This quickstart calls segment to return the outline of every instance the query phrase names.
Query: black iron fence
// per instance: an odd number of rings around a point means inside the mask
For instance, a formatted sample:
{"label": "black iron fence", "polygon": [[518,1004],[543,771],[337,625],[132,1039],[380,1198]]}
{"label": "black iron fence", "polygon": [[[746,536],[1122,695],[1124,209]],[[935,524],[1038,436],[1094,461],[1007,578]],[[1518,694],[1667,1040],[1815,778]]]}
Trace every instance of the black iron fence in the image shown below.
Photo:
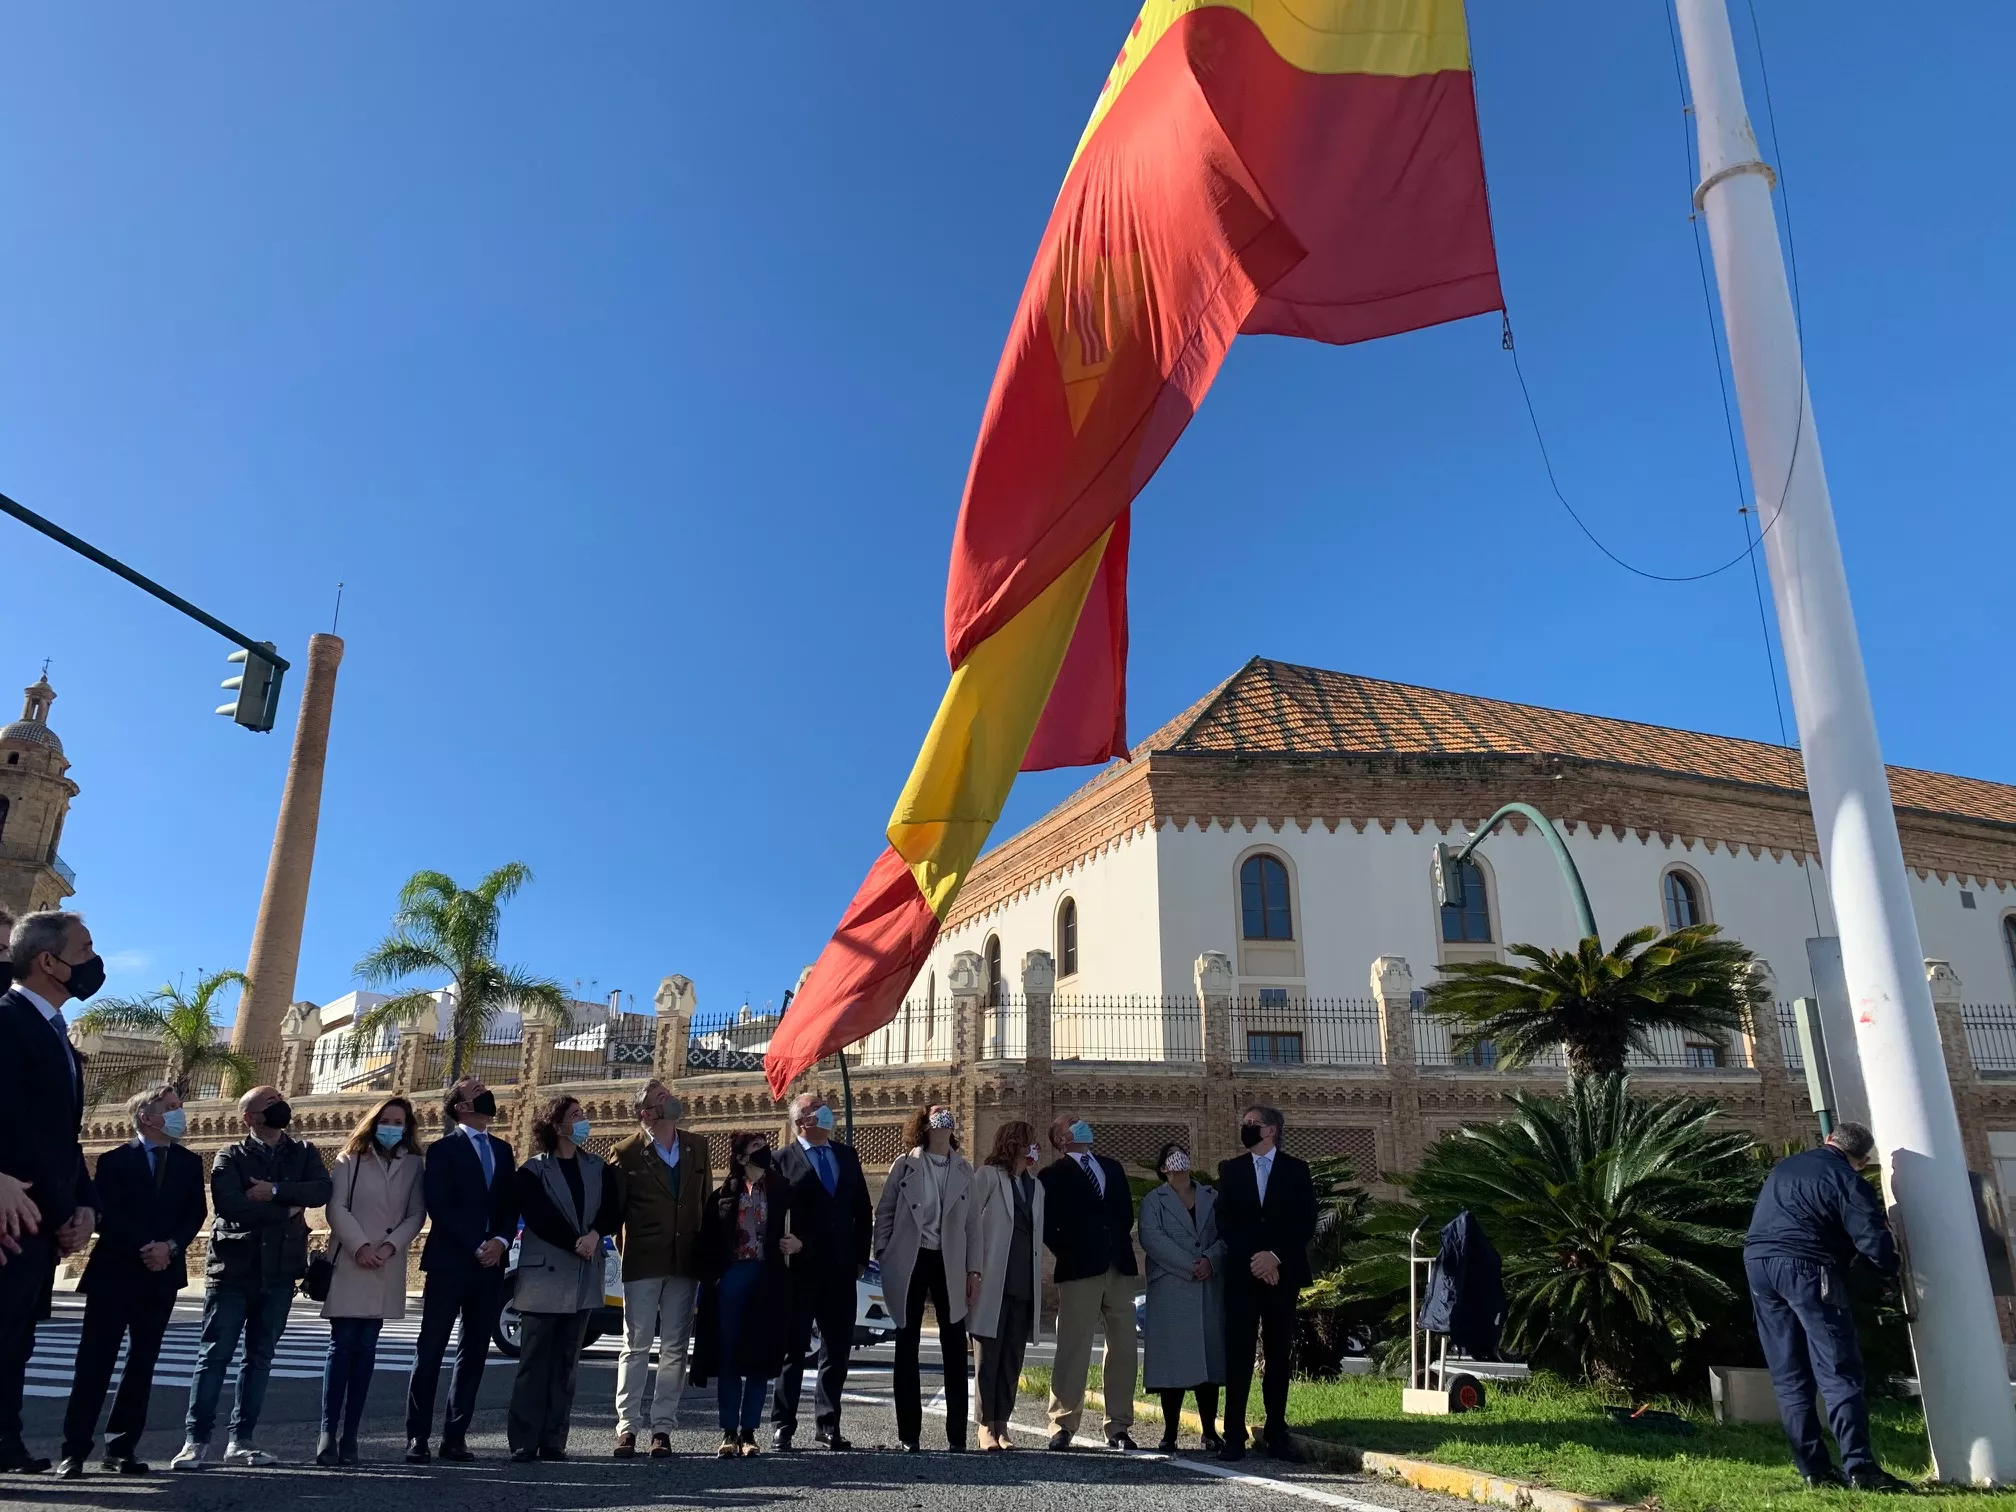
{"label": "black iron fence", "polygon": [[1252,1066],[1275,1065],[1378,1066],[1385,1060],[1379,1005],[1375,1001],[1293,997],[1284,991],[1232,999],[1230,1007],[1231,1051],[1233,1061]]}
{"label": "black iron fence", "polygon": [[115,1108],[136,1093],[170,1080],[182,1080],[186,1099],[236,1097],[252,1087],[279,1080],[285,1048],[281,1042],[256,1043],[234,1052],[225,1040],[203,1048],[192,1064],[172,1064],[168,1048],[158,1039],[124,1035],[86,1035],[81,1051],[86,1106],[99,1113]]}
{"label": "black iron fence", "polygon": [[2016,1076],[2016,1005],[2007,1004],[1962,1005],[1961,1015],[1973,1064],[1979,1075],[2001,1079]]}
{"label": "black iron fence", "polygon": [[1204,1059],[1202,1016],[1197,996],[1057,995],[1050,1000],[1051,1061],[1077,1062],[1201,1064]]}
{"label": "black iron fence", "polygon": [[[1740,1070],[1752,1068],[1747,1040],[1735,1034],[1722,1039],[1670,1029],[1653,1032],[1649,1049],[1628,1051],[1625,1066],[1631,1074],[1708,1074],[1723,1070]],[[1412,1013],[1417,1064],[1424,1067],[1486,1072],[1506,1070],[1498,1046],[1487,1041],[1459,1054],[1452,1047],[1459,1032],[1448,1023],[1417,1009]],[[1535,1059],[1526,1069],[1566,1073],[1567,1060],[1558,1049]]]}

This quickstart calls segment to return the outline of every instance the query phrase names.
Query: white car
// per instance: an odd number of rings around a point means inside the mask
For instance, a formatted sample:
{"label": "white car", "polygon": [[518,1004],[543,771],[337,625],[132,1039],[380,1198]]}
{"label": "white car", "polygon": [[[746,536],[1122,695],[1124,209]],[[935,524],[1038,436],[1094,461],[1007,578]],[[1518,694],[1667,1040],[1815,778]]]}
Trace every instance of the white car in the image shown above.
{"label": "white car", "polygon": [[[610,1236],[603,1237],[604,1260],[604,1294],[602,1306],[591,1313],[582,1346],[584,1350],[605,1335],[620,1335],[623,1327],[623,1289],[621,1277],[621,1259]],[[515,1304],[515,1278],[519,1262],[522,1226],[514,1238],[506,1262],[507,1273],[503,1289],[503,1301],[493,1335],[498,1350],[508,1358],[518,1358],[522,1345],[522,1320]]]}
{"label": "white car", "polygon": [[[892,1340],[897,1324],[888,1311],[882,1289],[879,1267],[871,1261],[865,1276],[857,1281],[857,1313],[853,1344],[857,1348]],[[604,1336],[621,1334],[623,1325],[623,1294],[620,1257],[611,1238],[606,1236],[603,1241],[605,1256],[603,1305],[592,1314],[583,1342],[584,1350]],[[513,1301],[520,1243],[515,1237],[508,1258],[503,1300],[493,1338],[498,1350],[507,1357],[517,1359],[522,1345],[522,1321]],[[817,1331],[815,1326],[812,1353],[817,1349]]]}

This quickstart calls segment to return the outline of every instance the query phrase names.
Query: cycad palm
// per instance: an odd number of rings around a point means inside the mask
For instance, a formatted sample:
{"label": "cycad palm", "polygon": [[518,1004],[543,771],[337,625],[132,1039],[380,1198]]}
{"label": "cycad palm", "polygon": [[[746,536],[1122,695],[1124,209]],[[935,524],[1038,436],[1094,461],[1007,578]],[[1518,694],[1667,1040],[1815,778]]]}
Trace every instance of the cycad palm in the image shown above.
{"label": "cycad palm", "polygon": [[[425,974],[452,978],[453,996],[447,1081],[452,1084],[473,1060],[485,1029],[500,1012],[515,1010],[525,1016],[564,1020],[567,998],[557,982],[496,961],[502,908],[532,876],[525,864],[513,861],[489,873],[473,889],[462,889],[444,873],[417,871],[403,887],[391,933],[358,962],[354,973],[369,984],[385,984]],[[430,988],[401,993],[359,1014],[353,1026],[352,1047],[359,1047],[388,1026],[410,1023],[436,1006]]]}
{"label": "cycad palm", "polygon": [[1758,1187],[1753,1143],[1746,1134],[1714,1132],[1715,1104],[1687,1098],[1648,1101],[1631,1098],[1627,1077],[1575,1078],[1563,1097],[1512,1094],[1510,1115],[1495,1124],[1471,1126],[1435,1144],[1407,1184],[1413,1203],[1385,1211],[1374,1228],[1388,1236],[1362,1245],[1338,1279],[1361,1296],[1404,1287],[1404,1234],[1421,1222],[1430,1234],[1465,1208],[1476,1215],[1504,1259],[1506,1347],[1550,1368],[1644,1391],[1667,1387],[1683,1346],[1736,1301],[1734,1291],[1718,1273],[1741,1244],[1748,1205]]}
{"label": "cycad palm", "polygon": [[[80,1033],[159,1037],[164,1053],[163,1079],[175,1085],[179,1095],[189,1096],[204,1072],[214,1072],[225,1096],[239,1096],[259,1079],[258,1063],[216,1038],[220,1025],[211,1008],[225,987],[245,988],[248,978],[240,971],[226,970],[200,976],[193,989],[185,996],[179,987],[169,983],[139,998],[110,999],[90,1007],[75,1023]],[[127,1096],[155,1078],[153,1066],[138,1066],[94,1081],[98,1098]]]}
{"label": "cycad palm", "polygon": [[1752,969],[1756,957],[1738,941],[1720,939],[1717,925],[1695,925],[1664,935],[1649,926],[1625,935],[1606,953],[1596,938],[1585,938],[1574,950],[1552,951],[1521,943],[1508,948],[1521,961],[1460,963],[1441,967],[1444,979],[1426,989],[1426,1013],[1457,1027],[1451,1051],[1462,1056],[1493,1045],[1502,1064],[1517,1068],[1557,1049],[1565,1051],[1570,1071],[1578,1075],[1622,1073],[1628,1050],[1650,1051],[1654,1030],[1673,1029],[1724,1042],[1729,1035],[1751,1031],[1755,1010],[1770,999],[1767,985]]}

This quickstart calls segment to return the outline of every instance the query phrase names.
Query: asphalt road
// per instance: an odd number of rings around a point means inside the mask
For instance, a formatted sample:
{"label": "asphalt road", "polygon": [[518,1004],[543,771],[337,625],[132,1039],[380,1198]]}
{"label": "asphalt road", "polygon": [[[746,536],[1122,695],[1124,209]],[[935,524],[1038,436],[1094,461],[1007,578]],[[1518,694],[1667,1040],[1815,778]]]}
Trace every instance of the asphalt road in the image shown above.
{"label": "asphalt road", "polygon": [[[142,1453],[158,1470],[147,1478],[103,1475],[93,1465],[81,1481],[0,1475],[0,1508],[113,1508],[125,1512],[444,1512],[467,1507],[492,1512],[603,1512],[672,1506],[731,1509],[847,1507],[865,1512],[937,1512],[963,1504],[1035,1512],[1137,1512],[1146,1494],[1159,1512],[1336,1507],[1369,1512],[1454,1512],[1457,1502],[1381,1483],[1278,1464],[1257,1454],[1235,1468],[1195,1457],[1125,1456],[1088,1446],[1070,1454],[1046,1453],[1042,1405],[1025,1400],[1017,1416],[1019,1453],[943,1453],[942,1418],[926,1417],[924,1455],[897,1454],[887,1347],[857,1357],[842,1424],[858,1451],[840,1455],[812,1448],[763,1454],[746,1461],[720,1462],[712,1390],[688,1392],[670,1461],[610,1459],[614,1427],[614,1348],[606,1342],[584,1356],[568,1463],[520,1465],[508,1462],[502,1425],[515,1366],[492,1353],[470,1446],[480,1457],[475,1464],[411,1467],[401,1462],[404,1370],[378,1371],[360,1441],[364,1465],[349,1471],[322,1470],[310,1464],[318,1423],[318,1382],[296,1378],[271,1381],[257,1441],[284,1464],[257,1470],[219,1468],[171,1476],[164,1467],[180,1441],[186,1390],[157,1386]],[[38,1452],[55,1455],[64,1402],[52,1392],[27,1401],[27,1438]],[[214,1448],[221,1451],[233,1387],[226,1385]],[[800,1442],[811,1442],[810,1420],[800,1426]]]}

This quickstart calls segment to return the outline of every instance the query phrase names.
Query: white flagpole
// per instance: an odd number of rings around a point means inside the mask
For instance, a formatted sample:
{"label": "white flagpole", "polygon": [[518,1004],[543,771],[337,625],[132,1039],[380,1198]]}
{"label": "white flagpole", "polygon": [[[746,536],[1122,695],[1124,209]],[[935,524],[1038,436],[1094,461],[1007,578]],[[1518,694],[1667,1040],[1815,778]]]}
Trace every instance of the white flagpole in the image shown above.
{"label": "white flagpole", "polygon": [[1939,1037],[1825,478],[1771,200],[1773,175],[1760,159],[1747,113],[1724,0],[1676,0],[1696,118],[1702,179],[1695,202],[1706,214],[1779,628],[1804,751],[1810,800],[1836,919],[1878,1149],[1908,1249],[1917,1316],[1912,1335],[1935,1466],[1941,1480],[1998,1484],[2016,1480],[2016,1416],[1991,1288],[1980,1243],[1959,1125]]}

